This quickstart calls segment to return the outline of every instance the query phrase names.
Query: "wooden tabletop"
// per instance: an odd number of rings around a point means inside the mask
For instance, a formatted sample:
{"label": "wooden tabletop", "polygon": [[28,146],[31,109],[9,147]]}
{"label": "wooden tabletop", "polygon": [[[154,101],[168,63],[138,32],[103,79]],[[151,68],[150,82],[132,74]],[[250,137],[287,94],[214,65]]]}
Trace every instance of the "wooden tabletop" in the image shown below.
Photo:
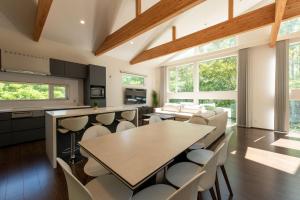
{"label": "wooden tabletop", "polygon": [[161,122],[140,127],[117,133],[104,136],[94,139],[86,140],[79,143],[83,149],[109,170],[132,189],[134,189],[150,177],[167,164],[174,158],[196,142],[204,137],[215,129],[215,127],[168,120]]}

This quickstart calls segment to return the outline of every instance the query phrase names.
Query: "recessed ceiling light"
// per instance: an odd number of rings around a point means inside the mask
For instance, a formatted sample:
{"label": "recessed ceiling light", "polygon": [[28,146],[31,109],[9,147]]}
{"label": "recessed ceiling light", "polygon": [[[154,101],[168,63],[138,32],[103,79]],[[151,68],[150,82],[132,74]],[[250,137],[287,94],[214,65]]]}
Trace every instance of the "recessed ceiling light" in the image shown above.
{"label": "recessed ceiling light", "polygon": [[132,41],[130,41],[130,44],[133,45],[135,43]]}
{"label": "recessed ceiling light", "polygon": [[84,20],[80,20],[80,24],[85,24],[85,21]]}

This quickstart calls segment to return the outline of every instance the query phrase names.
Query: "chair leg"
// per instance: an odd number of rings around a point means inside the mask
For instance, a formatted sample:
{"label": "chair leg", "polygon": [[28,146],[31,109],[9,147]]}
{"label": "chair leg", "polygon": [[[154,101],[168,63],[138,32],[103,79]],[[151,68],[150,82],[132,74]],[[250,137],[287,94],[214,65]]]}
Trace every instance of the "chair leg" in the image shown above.
{"label": "chair leg", "polygon": [[226,184],[230,194],[230,196],[233,196],[233,194],[230,184],[226,171],[225,166],[223,165],[219,167],[221,168]]}
{"label": "chair leg", "polygon": [[209,189],[210,194],[213,200],[217,200],[214,189],[213,187]]}
{"label": "chair leg", "polygon": [[71,151],[70,159],[70,163],[73,164],[75,163],[75,145],[76,141],[74,140],[76,140],[76,136],[75,133],[72,133],[71,136],[71,147],[70,151]]}
{"label": "chair leg", "polygon": [[216,191],[218,199],[219,200],[221,200],[221,196],[219,184],[218,178],[218,174],[216,172],[216,178],[215,183]]}

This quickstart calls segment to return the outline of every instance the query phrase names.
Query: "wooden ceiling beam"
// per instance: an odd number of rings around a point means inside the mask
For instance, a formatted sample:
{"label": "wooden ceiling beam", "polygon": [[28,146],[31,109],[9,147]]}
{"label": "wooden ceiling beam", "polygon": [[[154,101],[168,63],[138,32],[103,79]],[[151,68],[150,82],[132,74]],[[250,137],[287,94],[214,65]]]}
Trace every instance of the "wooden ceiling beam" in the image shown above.
{"label": "wooden ceiling beam", "polygon": [[50,10],[50,8],[52,4],[53,0],[38,0],[37,12],[36,16],[34,29],[33,34],[33,40],[35,41],[39,41],[40,37],[42,32],[47,18]]}
{"label": "wooden ceiling beam", "polygon": [[111,50],[116,47],[140,35],[145,32],[166,21],[199,4],[206,0],[161,0],[150,8],[128,23],[107,37],[97,50],[96,49],[95,55],[99,55]]}
{"label": "wooden ceiling beam", "polygon": [[277,38],[279,31],[281,22],[284,14],[287,1],[288,0],[276,0],[275,20],[275,21],[272,26],[271,36],[270,38],[270,42],[269,46],[273,48],[275,46],[277,39]]}
{"label": "wooden ceiling beam", "polygon": [[234,8],[234,4],[233,0],[228,0],[228,20],[231,20],[233,18]]}
{"label": "wooden ceiling beam", "polygon": [[172,41],[175,41],[177,37],[176,34],[177,36],[176,30],[176,26],[172,26]]}
{"label": "wooden ceiling beam", "polygon": [[[174,41],[166,43],[142,52],[130,61],[131,64],[134,64],[173,53],[179,51],[193,47],[202,44],[216,40],[235,35],[244,32],[262,27],[273,23],[275,14],[275,3],[268,5],[261,8],[239,16],[232,19],[215,25],[191,34],[177,39]],[[300,15],[300,0],[288,0],[286,6],[285,11],[283,16],[283,20]]]}
{"label": "wooden ceiling beam", "polygon": [[141,13],[141,0],[136,0],[136,17],[140,15]]}

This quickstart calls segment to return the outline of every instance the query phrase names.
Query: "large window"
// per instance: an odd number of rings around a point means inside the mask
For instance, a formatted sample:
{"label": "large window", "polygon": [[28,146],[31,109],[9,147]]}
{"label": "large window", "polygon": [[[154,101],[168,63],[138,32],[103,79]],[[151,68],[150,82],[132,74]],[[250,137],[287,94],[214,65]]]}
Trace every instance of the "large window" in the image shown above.
{"label": "large window", "polygon": [[57,86],[49,84],[37,83],[26,83],[12,82],[0,81],[0,100],[39,100],[60,99],[67,99],[67,86],[65,85]]}
{"label": "large window", "polygon": [[237,41],[236,37],[231,37],[233,38],[230,38],[219,40],[212,42],[209,43],[199,47],[198,52],[199,50],[199,54],[202,54],[211,52],[225,49],[235,47],[237,45]]}
{"label": "large window", "polygon": [[140,86],[144,86],[145,82],[145,77],[143,76],[132,74],[122,73],[122,84],[125,85]]}
{"label": "large window", "polygon": [[169,92],[173,92],[177,93],[182,92],[193,92],[193,64],[186,64],[188,65],[183,65],[171,68],[170,70],[169,68],[169,73],[168,82]]}
{"label": "large window", "polygon": [[281,27],[280,28],[279,34],[283,36],[284,35],[293,34],[291,33],[299,32],[300,30],[300,18],[293,18],[295,19],[288,20],[284,22],[281,23]]}
{"label": "large window", "polygon": [[233,57],[229,57],[217,59],[201,62],[199,65],[199,79],[200,77],[199,86],[199,90],[202,91],[231,91],[236,89],[236,85],[237,69],[236,71],[237,60],[236,56],[231,56]]}

